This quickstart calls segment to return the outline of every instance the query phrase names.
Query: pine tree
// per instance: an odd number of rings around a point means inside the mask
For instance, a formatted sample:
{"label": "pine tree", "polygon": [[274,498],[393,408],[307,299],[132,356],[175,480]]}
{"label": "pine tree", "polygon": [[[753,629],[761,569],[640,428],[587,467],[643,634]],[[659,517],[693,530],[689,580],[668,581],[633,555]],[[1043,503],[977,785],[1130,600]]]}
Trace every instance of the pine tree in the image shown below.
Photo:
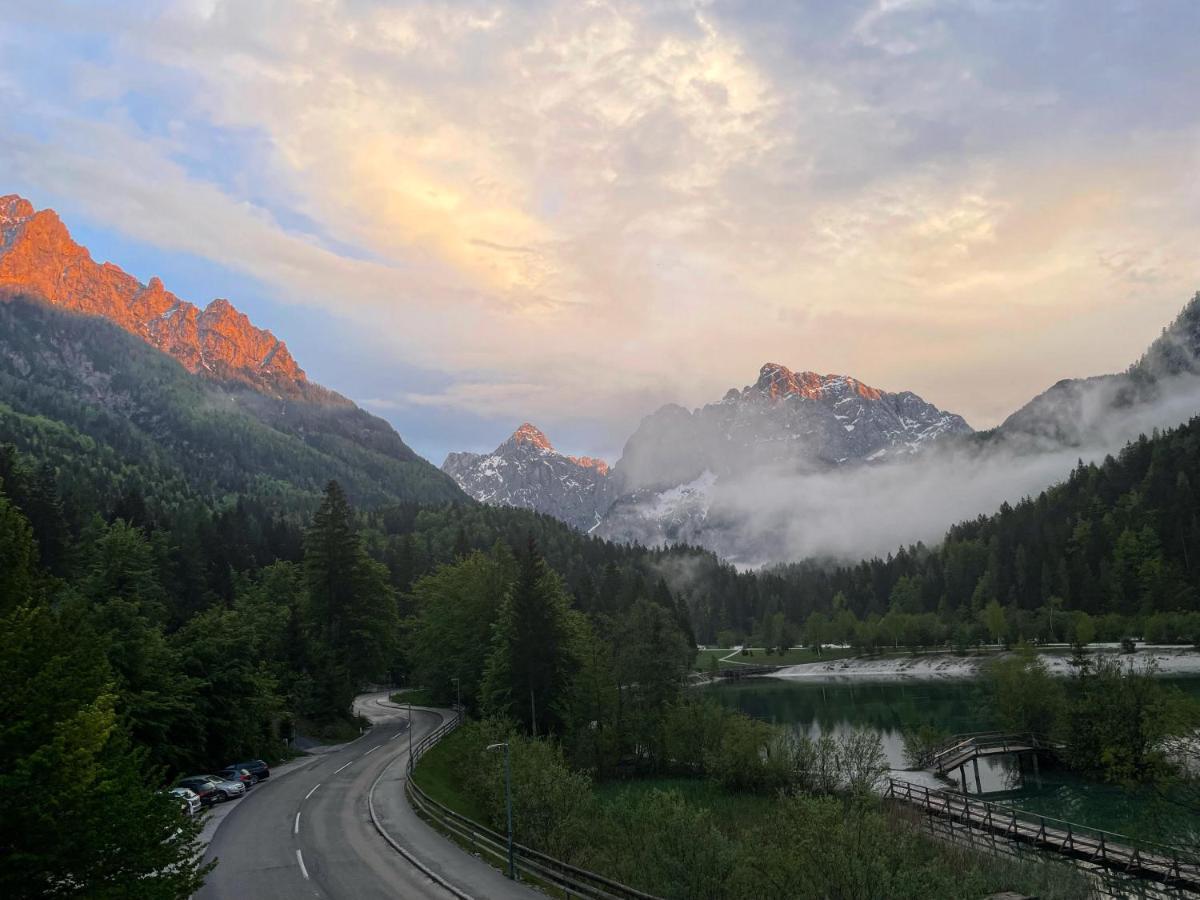
{"label": "pine tree", "polygon": [[97,645],[108,658],[118,696],[117,712],[137,744],[150,748],[155,765],[182,766],[195,760],[202,740],[194,699],[196,683],[183,674],[178,655],[167,641],[163,629],[166,618],[165,592],[159,580],[157,552],[141,529],[119,520],[108,526],[101,525],[86,553],[86,575],[80,586],[87,606],[81,613],[96,636]]}
{"label": "pine tree", "polygon": [[34,587],[34,568],[37,553],[31,527],[16,507],[0,493],[0,614],[31,599]]}
{"label": "pine tree", "polygon": [[317,714],[330,717],[346,714],[355,691],[371,680],[384,678],[393,661],[397,635],[397,610],[388,570],[368,556],[354,524],[353,513],[342,489],[335,480],[330,482],[305,538],[304,572],[308,595],[306,614],[313,656],[313,674],[317,684]]}
{"label": "pine tree", "polygon": [[484,677],[483,691],[486,710],[512,718],[533,734],[559,731],[567,718],[571,675],[577,665],[578,651],[575,640],[577,630],[572,627],[568,597],[560,577],[547,567],[531,536],[526,552],[519,559],[519,571],[501,606]]}

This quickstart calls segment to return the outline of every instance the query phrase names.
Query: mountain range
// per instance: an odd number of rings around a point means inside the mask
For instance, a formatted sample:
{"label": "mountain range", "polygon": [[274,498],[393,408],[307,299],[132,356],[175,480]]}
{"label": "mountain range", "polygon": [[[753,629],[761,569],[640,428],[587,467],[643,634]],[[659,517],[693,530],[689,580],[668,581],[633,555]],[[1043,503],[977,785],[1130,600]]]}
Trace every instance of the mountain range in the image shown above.
{"label": "mountain range", "polygon": [[943,438],[973,433],[963,417],[942,411],[911,392],[888,393],[846,376],[793,371],[775,362],[763,365],[754,384],[728,391],[722,400],[693,411],[669,404],[646,418],[626,444],[620,460],[612,470],[557,453],[539,430],[527,423],[491,454],[451,453],[442,466],[470,496],[483,502],[535,509],[607,538],[650,545],[691,541],[728,551],[713,513],[713,494],[742,479],[764,473],[871,464],[906,457]]}
{"label": "mountain range", "polygon": [[227,382],[240,382],[270,394],[346,403],[346,399],[311,384],[284,344],[269,331],[257,328],[226,299],[215,299],[202,309],[166,290],[160,278],[154,276],[145,285],[112,263],[96,263],[83,246],[76,243],[54,210],[36,211],[30,201],[15,195],[0,197],[0,297],[34,297],[60,309],[103,317],[180,362],[189,371]]}
{"label": "mountain range", "polygon": [[241,493],[252,487],[290,506],[311,504],[328,480],[335,477],[360,502],[463,502],[467,499],[450,478],[413,452],[388,423],[363,411],[346,398],[310,381],[281,340],[257,326],[225,299],[216,299],[202,309],[173,295],[157,277],[144,284],[115,265],[95,262],[51,210],[36,211],[28,200],[12,195],[0,198],[0,441],[26,448],[62,446],[61,460],[78,456],[65,450],[87,441],[97,467],[107,467],[112,478],[81,472],[78,477],[109,485],[123,483],[135,465],[156,473],[155,482],[210,496]]}
{"label": "mountain range", "polygon": [[[790,479],[832,473],[884,471],[965,449],[968,454],[1035,454],[1077,447],[1114,448],[1143,430],[1183,421],[1200,406],[1200,294],[1127,372],[1059,382],[990,431],[975,433],[963,418],[908,392],[887,392],[846,375],[813,373],[767,362],[753,382],[693,411],[670,404],[647,416],[627,441],[617,463],[559,453],[541,430],[526,422],[491,453],[450,453],[439,470],[412,451],[390,425],[309,378],[282,341],[221,298],[200,307],[171,293],[157,277],[143,283],[112,263],[96,263],[52,210],[37,210],[25,198],[0,197],[0,439],[66,465],[86,448],[93,471],[76,466],[77,483],[216,498],[249,492],[275,498],[284,509],[308,509],[327,480],[337,478],[356,502],[437,504],[475,501],[542,512],[598,537],[644,545],[695,543],[746,565],[789,558],[787,542],[768,532],[797,526],[782,485]],[[764,496],[775,506],[773,515],[754,503]]]}
{"label": "mountain range", "polygon": [[[1122,373],[1060,381],[1007,418],[996,430],[996,435],[1009,441],[1023,442],[1037,448],[1060,446],[1080,446],[1102,440],[1120,420],[1137,416],[1139,411],[1170,399],[1171,394],[1188,394],[1179,384],[1189,384],[1200,372],[1200,296],[1199,292],[1153,343],[1141,358]],[[1191,410],[1189,396],[1183,396],[1185,411]]]}
{"label": "mountain range", "polygon": [[[1182,422],[1200,410],[1200,298],[1200,294],[1125,373],[1060,381],[988,432],[975,433],[962,417],[942,410],[910,392],[888,393],[848,376],[798,372],[776,363],[764,364],[754,384],[727,392],[722,400],[692,411],[668,404],[642,421],[608,475],[572,478],[568,458],[556,454],[563,475],[554,479],[533,475],[521,443],[510,439],[490,455],[451,454],[442,468],[469,494],[482,502],[520,506],[546,512],[607,539],[650,545],[684,543],[700,545],[730,559],[748,564],[788,559],[789,540],[776,532],[795,529],[802,501],[787,509],[786,497],[804,476],[924,463],[935,468],[951,458],[981,468],[1020,456],[1026,459],[1071,449],[1102,455],[1145,431]],[[1040,476],[1013,476],[1013,489],[1023,491],[1049,484],[1022,481]]]}

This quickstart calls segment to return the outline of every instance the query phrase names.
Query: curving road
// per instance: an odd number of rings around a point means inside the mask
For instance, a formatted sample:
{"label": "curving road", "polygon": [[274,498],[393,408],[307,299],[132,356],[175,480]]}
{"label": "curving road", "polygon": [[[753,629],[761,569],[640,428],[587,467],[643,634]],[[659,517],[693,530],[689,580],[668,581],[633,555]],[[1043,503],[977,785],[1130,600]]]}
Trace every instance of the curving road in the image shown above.
{"label": "curving road", "polygon": [[[219,863],[198,895],[199,900],[281,900],[311,896],[336,900],[355,898],[492,898],[520,900],[544,896],[508,880],[498,871],[440,836],[414,814],[403,795],[410,732],[406,709],[390,704],[385,693],[359,697],[355,708],[376,725],[362,737],[285,776],[263,782],[229,811],[210,842],[206,859],[217,859]],[[438,727],[447,716],[435,710],[413,709],[413,742]],[[368,801],[374,785],[373,803],[376,819],[390,838],[429,871],[425,873],[375,830]]]}

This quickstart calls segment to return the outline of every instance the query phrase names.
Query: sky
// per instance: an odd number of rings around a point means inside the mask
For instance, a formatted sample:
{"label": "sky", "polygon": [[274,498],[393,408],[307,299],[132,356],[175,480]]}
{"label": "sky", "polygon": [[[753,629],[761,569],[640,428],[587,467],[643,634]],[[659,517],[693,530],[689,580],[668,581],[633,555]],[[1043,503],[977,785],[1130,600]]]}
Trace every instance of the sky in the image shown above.
{"label": "sky", "polygon": [[165,0],[143,3],[0,0],[0,194],[15,192],[57,210],[80,242],[144,280],[158,274],[172,291],[198,304],[222,295],[284,339],[309,375],[390,420],[413,447],[439,465],[447,450],[491,450],[526,419],[542,427],[561,450],[615,458],[641,418],[668,401],[694,408],[754,381],[763,362],[852,376],[885,390],[911,390],[979,427],[989,427],[1057,380],[1125,369],[1200,287],[1196,250],[1200,243],[1200,3],[943,0],[391,2],[356,0]]}

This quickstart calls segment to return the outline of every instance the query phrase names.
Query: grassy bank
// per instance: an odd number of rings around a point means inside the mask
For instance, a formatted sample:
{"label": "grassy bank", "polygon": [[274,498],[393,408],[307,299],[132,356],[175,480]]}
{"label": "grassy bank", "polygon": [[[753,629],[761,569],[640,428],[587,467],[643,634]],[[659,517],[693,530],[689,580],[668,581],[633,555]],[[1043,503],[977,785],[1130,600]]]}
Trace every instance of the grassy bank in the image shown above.
{"label": "grassy bank", "polygon": [[461,789],[455,771],[456,765],[464,749],[463,732],[453,732],[421,756],[413,774],[413,781],[433,798],[462,815],[483,823],[486,818],[486,812],[473,797]]}

